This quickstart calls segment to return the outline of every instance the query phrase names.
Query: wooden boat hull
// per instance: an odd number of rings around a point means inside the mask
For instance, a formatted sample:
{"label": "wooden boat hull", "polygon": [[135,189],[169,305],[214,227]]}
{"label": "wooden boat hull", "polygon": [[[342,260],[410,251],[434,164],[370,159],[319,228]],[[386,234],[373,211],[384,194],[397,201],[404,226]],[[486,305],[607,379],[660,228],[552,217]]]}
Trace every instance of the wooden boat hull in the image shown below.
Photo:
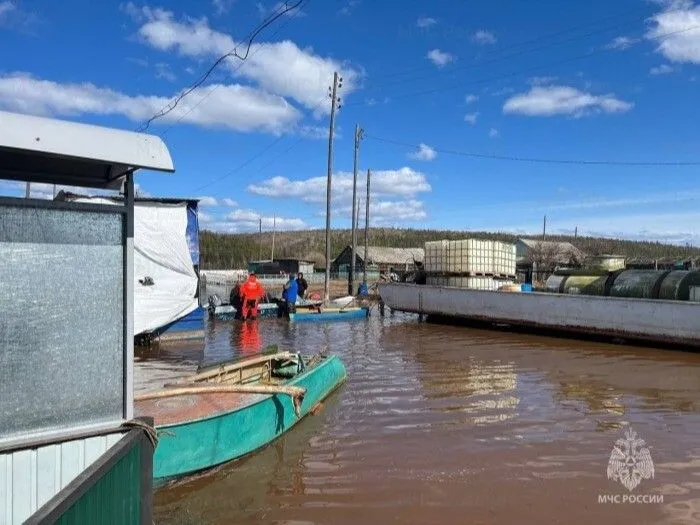
{"label": "wooden boat hull", "polygon": [[247,404],[231,411],[180,423],[156,426],[160,438],[155,451],[153,464],[154,482],[160,484],[181,476],[195,473],[247,455],[268,444],[289,430],[315,406],[343,383],[346,378],[346,368],[337,356],[330,356],[282,384],[306,388],[306,393],[301,404],[299,418],[295,413],[292,397],[281,394],[246,394]]}
{"label": "wooden boat hull", "polygon": [[356,319],[366,318],[369,314],[369,308],[365,307],[354,307],[356,308],[334,309],[327,309],[320,312],[315,310],[303,311],[297,310],[297,312],[289,315],[290,321],[299,322],[317,322],[336,321]]}

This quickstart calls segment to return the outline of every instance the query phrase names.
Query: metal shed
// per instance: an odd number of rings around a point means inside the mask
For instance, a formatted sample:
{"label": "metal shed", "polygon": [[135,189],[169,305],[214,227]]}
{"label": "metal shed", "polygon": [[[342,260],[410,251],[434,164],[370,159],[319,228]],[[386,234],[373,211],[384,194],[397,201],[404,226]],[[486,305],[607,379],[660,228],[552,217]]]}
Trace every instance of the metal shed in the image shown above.
{"label": "metal shed", "polygon": [[[153,448],[143,432],[124,425],[133,419],[133,286],[134,172],[140,168],[171,172],[175,169],[166,145],[156,136],[0,111],[0,179],[110,189],[123,188],[125,198],[122,206],[0,197],[0,258],[3,262],[0,296],[13,298],[0,304],[0,471],[0,523],[77,522],[81,509],[93,511],[85,515],[92,524],[108,520],[150,522]],[[104,481],[126,488],[113,494],[92,489]]]}

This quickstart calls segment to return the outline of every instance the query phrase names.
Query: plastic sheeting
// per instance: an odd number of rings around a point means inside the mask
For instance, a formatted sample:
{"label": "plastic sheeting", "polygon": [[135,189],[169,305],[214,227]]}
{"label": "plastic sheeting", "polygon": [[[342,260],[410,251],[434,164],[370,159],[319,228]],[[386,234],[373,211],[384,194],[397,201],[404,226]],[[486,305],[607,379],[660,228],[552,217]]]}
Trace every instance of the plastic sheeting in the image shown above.
{"label": "plastic sheeting", "polygon": [[[195,272],[187,236],[188,220],[188,211],[187,202],[171,203],[136,201],[134,215],[134,335],[153,331],[177,320],[193,311],[199,307],[199,301],[196,297],[198,278]],[[82,198],[77,201],[121,204],[110,199],[92,198]]]}

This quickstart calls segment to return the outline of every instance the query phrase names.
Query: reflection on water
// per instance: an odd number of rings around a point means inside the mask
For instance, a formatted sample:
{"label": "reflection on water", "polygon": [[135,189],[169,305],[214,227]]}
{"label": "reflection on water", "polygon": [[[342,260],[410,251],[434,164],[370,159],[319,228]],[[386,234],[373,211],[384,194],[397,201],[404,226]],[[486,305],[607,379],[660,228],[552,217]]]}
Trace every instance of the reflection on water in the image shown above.
{"label": "reflection on water", "polygon": [[[292,431],[253,456],[156,494],[156,523],[248,524],[465,523],[557,522],[574,523],[700,523],[700,355],[418,323],[416,317],[398,314],[364,321],[323,325],[290,323],[274,318],[248,324],[235,321],[214,322],[207,327],[205,345],[155,349],[155,354],[136,361],[138,389],[155,388],[177,376],[191,373],[199,363],[208,364],[273,345],[309,354],[324,350],[340,353],[348,370],[348,382],[325,403],[323,411],[300,422]],[[611,448],[626,426],[632,426],[648,444],[656,467],[655,479],[644,481],[637,491],[665,495],[664,505],[598,505],[598,494],[622,494],[626,489],[607,478],[606,471]]]}

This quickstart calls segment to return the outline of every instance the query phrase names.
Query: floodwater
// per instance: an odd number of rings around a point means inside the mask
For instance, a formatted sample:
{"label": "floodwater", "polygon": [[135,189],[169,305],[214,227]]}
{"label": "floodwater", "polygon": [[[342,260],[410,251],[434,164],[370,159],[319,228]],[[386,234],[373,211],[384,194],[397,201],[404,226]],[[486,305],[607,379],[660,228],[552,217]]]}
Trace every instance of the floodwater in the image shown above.
{"label": "floodwater", "polygon": [[[286,525],[347,524],[591,524],[669,524],[700,523],[700,354],[428,324],[411,315],[387,313],[384,318],[374,309],[369,320],[293,325],[277,319],[259,320],[254,328],[232,320],[208,325],[205,343],[157,348],[137,360],[138,389],[155,388],[204,364],[255,352],[272,343],[307,354],[329,350],[342,356],[348,371],[348,381],[326,401],[320,414],[307,417],[283,437],[257,453],[205,475],[155,492],[155,522],[159,524],[266,524]],[[631,428],[647,444],[654,476],[643,480],[631,491],[608,477],[608,464],[614,444]],[[602,496],[619,502],[599,503]]]}

